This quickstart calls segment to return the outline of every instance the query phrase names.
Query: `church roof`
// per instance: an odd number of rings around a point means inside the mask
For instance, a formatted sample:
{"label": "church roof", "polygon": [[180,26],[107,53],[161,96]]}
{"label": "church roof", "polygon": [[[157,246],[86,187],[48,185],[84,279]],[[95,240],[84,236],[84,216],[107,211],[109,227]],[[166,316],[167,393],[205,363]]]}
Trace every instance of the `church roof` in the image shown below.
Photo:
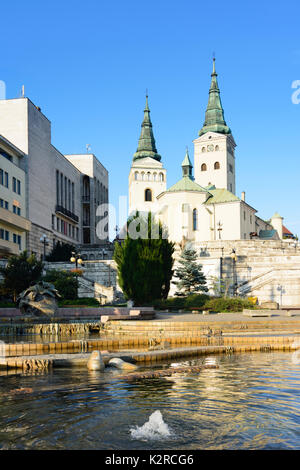
{"label": "church roof", "polygon": [[189,191],[208,192],[207,190],[198,184],[193,181],[189,176],[183,176],[181,180],[180,180],[168,189],[167,188],[166,192],[172,192]]}
{"label": "church roof", "polygon": [[143,158],[150,157],[158,161],[161,161],[161,156],[157,152],[155,141],[152,128],[152,123],[150,117],[150,110],[148,104],[148,95],[146,95],[146,103],[144,111],[144,118],[141,127],[141,132],[138,144],[137,150],[133,156],[133,160],[135,161]]}
{"label": "church roof", "polygon": [[205,189],[211,194],[211,197],[206,200],[205,204],[214,204],[230,202],[240,201],[240,198],[239,198],[225,188],[217,189],[213,186],[210,186]]}
{"label": "church roof", "polygon": [[210,131],[223,134],[231,134],[231,130],[226,124],[224,117],[224,113],[221,102],[220,93],[217,80],[217,74],[215,70],[215,59],[213,59],[213,71],[211,75],[211,85],[209,91],[209,98],[207,107],[205,115],[205,121],[202,127],[199,132],[199,136],[200,136]]}

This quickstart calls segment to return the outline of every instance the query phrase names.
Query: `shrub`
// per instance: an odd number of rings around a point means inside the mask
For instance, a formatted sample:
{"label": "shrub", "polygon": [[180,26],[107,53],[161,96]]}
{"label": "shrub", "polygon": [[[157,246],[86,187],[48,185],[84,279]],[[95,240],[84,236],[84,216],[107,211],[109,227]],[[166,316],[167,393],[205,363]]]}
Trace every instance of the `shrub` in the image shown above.
{"label": "shrub", "polygon": [[67,261],[69,262],[72,255],[72,252],[75,251],[75,247],[73,245],[66,243],[57,242],[47,257],[46,255],[46,260],[50,262],[60,262]]}
{"label": "shrub", "polygon": [[210,299],[206,301],[203,307],[203,310],[208,310],[213,311],[217,313],[224,312],[240,312],[245,308],[250,309],[254,309],[255,307],[252,302],[247,299],[241,298],[224,298],[216,297]]}
{"label": "shrub", "polygon": [[9,259],[6,267],[0,267],[0,273],[3,275],[4,279],[1,287],[10,295],[12,296],[14,301],[16,301],[17,296],[23,291],[40,280],[43,268],[43,263],[37,260],[33,254],[28,256],[27,250],[16,256],[11,256]]}
{"label": "shrub", "polygon": [[68,300],[68,299],[72,300],[77,299],[78,282],[76,273],[73,273],[69,271],[59,270],[49,270],[43,278],[44,281],[52,283],[58,291],[61,296],[62,296],[62,300]]}
{"label": "shrub", "polygon": [[82,305],[90,307],[99,307],[100,305],[99,301],[97,299],[93,298],[78,298],[74,299],[68,299],[60,301],[59,304],[60,307],[67,307],[71,305],[74,306],[78,305]]}
{"label": "shrub", "polygon": [[154,309],[160,309],[162,310],[167,309],[176,311],[177,310],[186,310],[201,309],[205,303],[210,297],[205,294],[192,294],[186,297],[170,297],[164,300],[157,300],[153,302]]}

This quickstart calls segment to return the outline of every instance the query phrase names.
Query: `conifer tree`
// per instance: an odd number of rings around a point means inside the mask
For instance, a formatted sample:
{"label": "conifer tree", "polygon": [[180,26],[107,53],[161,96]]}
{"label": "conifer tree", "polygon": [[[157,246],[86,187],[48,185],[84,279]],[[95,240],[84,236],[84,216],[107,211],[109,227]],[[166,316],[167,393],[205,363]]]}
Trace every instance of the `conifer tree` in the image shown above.
{"label": "conifer tree", "polygon": [[182,252],[179,260],[178,261],[179,266],[177,268],[174,273],[175,277],[180,280],[172,282],[177,286],[177,291],[174,295],[181,296],[185,296],[196,293],[201,292],[207,292],[208,290],[206,285],[207,281],[202,271],[202,265],[197,263],[197,252],[191,248],[185,247]]}
{"label": "conifer tree", "polygon": [[[115,246],[114,258],[116,262],[118,271],[118,281],[126,299],[134,300],[135,305],[141,305],[149,303],[157,299],[167,298],[173,273],[173,260],[174,244],[170,242],[163,235],[163,228],[161,224],[154,221],[151,212],[142,219],[137,211],[135,216],[129,219],[127,223],[127,228],[132,221],[138,218],[144,221],[140,224],[146,224],[147,229],[146,234],[146,238],[132,238],[128,230],[126,238],[121,244],[116,243]],[[153,239],[153,233],[157,233],[158,237]]]}

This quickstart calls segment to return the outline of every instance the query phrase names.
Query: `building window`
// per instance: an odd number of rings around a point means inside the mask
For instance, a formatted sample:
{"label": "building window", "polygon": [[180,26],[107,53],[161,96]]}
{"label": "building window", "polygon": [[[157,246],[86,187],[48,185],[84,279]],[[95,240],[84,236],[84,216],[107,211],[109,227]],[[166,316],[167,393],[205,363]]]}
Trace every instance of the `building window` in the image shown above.
{"label": "building window", "polygon": [[194,209],[193,212],[193,229],[195,232],[198,228],[198,216],[197,209]]}
{"label": "building window", "polygon": [[246,214],[245,210],[243,214],[244,218],[244,222],[246,219]]}
{"label": "building window", "polygon": [[138,179],[138,173],[137,170],[134,174],[134,178],[136,182]]}
{"label": "building window", "polygon": [[0,169],[0,184],[3,185],[4,183],[4,178],[3,177],[4,173],[2,169]]}
{"label": "building window", "polygon": [[250,215],[250,222],[252,225],[252,215]]}
{"label": "building window", "polygon": [[205,153],[206,152],[206,148],[204,147],[202,147],[202,153]]}
{"label": "building window", "polygon": [[217,144],[215,147],[215,151],[219,151],[219,146]]}
{"label": "building window", "polygon": [[18,195],[21,195],[21,181],[19,180],[17,180],[17,191]]}
{"label": "building window", "polygon": [[144,177],[144,172],[142,172],[141,175],[141,179],[143,182],[145,178]]}
{"label": "building window", "polygon": [[207,166],[204,162],[201,166],[201,171],[207,171]]}
{"label": "building window", "polygon": [[149,172],[147,172],[147,181],[150,181],[151,179],[151,173]]}
{"label": "building window", "polygon": [[9,231],[5,230],[5,240],[8,241],[9,241]]}
{"label": "building window", "polygon": [[220,163],[219,162],[215,162],[214,164],[214,168],[215,170],[220,169]]}
{"label": "building window", "polygon": [[157,173],[154,173],[153,176],[153,180],[156,181],[157,179]]}
{"label": "building window", "polygon": [[146,189],[145,192],[145,201],[151,202],[152,200],[152,193],[151,189]]}
{"label": "building window", "polygon": [[7,172],[5,172],[5,187],[8,188],[9,188],[9,176]]}
{"label": "building window", "polygon": [[17,181],[15,177],[12,178],[13,192],[15,192],[16,194],[17,190]]}
{"label": "building window", "polygon": [[230,182],[230,190],[232,193],[232,184]]}
{"label": "building window", "polygon": [[233,172],[233,167],[230,163],[229,165],[229,170],[232,174]]}
{"label": "building window", "polygon": [[164,180],[164,176],[162,172],[161,174],[160,172],[159,177],[160,182],[163,182]]}
{"label": "building window", "polygon": [[59,205],[60,198],[59,195],[59,172],[60,171],[56,170],[56,204]]}

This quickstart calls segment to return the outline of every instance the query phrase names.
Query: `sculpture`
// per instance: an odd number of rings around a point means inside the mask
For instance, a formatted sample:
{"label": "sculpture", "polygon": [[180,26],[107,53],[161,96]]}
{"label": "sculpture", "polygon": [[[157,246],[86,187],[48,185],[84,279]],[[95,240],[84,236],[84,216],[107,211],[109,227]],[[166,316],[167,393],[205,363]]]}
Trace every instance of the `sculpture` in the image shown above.
{"label": "sculpture", "polygon": [[19,296],[17,300],[17,304],[20,309],[22,314],[26,315],[41,316],[54,316],[57,311],[57,301],[61,296],[55,288],[53,284],[41,281],[36,284],[23,291]]}

